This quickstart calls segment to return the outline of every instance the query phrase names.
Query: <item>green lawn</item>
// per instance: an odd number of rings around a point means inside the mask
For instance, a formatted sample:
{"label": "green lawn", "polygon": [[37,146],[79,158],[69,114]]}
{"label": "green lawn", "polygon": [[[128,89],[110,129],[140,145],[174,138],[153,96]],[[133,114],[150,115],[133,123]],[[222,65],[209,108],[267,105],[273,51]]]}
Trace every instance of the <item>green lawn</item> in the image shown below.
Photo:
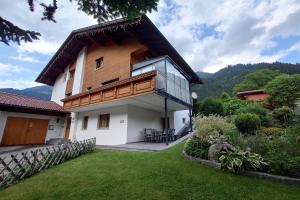
{"label": "green lawn", "polygon": [[149,153],[147,152],[128,152],[122,151],[100,150],[67,162],[61,165],[50,169],[0,192],[0,200],[9,199],[15,200],[22,199],[131,199],[177,199],[181,200],[190,199],[265,199],[279,200],[288,199],[300,200],[300,187],[293,186],[252,178],[234,175],[204,166],[185,159],[181,154],[183,143],[166,151]]}

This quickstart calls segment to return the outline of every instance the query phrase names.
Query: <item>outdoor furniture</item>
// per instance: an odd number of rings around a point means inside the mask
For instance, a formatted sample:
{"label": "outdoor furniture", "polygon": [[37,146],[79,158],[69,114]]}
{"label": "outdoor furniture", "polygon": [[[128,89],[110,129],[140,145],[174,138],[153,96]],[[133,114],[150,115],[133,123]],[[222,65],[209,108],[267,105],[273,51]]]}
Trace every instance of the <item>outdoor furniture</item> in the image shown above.
{"label": "outdoor furniture", "polygon": [[175,129],[168,129],[168,140],[170,141],[174,141],[175,139]]}
{"label": "outdoor furniture", "polygon": [[153,140],[153,136],[152,131],[153,133],[152,129],[148,128],[147,127],[144,131],[144,141],[147,142],[152,142]]}

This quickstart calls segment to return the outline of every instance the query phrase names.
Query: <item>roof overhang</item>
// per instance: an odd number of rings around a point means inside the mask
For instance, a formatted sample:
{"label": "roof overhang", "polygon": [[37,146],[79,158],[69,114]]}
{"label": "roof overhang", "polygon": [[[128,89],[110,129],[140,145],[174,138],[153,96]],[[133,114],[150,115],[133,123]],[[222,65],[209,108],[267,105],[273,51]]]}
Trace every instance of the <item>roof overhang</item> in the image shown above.
{"label": "roof overhang", "polygon": [[108,38],[109,38],[117,43],[121,43],[122,39],[129,34],[134,36],[137,40],[146,45],[147,45],[152,55],[156,57],[164,55],[168,55],[177,65],[191,77],[191,83],[197,84],[201,84],[203,83],[196,73],[191,68],[176,50],[150,20],[147,16],[143,15],[132,20],[120,19],[76,30],[70,34],[37,78],[35,81],[49,85],[54,85],[57,76],[64,71],[67,66],[71,61],[76,59],[77,55],[82,48],[96,42],[102,44]]}

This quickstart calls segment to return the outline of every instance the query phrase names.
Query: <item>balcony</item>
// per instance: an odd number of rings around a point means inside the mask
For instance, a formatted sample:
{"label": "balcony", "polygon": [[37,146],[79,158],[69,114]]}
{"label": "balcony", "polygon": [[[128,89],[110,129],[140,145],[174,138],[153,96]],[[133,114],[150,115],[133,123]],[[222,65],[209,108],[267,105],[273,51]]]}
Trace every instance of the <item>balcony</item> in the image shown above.
{"label": "balcony", "polygon": [[180,69],[172,59],[167,56],[156,58],[149,60],[144,61],[133,65],[132,68],[132,77],[154,70],[157,72],[156,79],[156,86],[155,88],[158,93],[165,95],[167,95],[175,100],[181,101],[189,105],[191,104],[190,90],[189,85],[189,76],[182,71]]}
{"label": "balcony", "polygon": [[108,103],[117,100],[122,100],[130,97],[134,97],[147,94],[154,93],[155,87],[155,78],[156,74],[155,70],[150,72],[146,73],[133,77],[116,82],[102,86],[98,88],[75,95],[66,98],[62,100],[64,103],[63,108],[68,111],[75,110],[81,107],[98,104]]}
{"label": "balcony", "polygon": [[163,97],[167,96],[172,103],[170,104],[173,110],[181,110],[191,106],[189,83],[187,75],[180,71],[179,67],[167,56],[161,57],[141,62],[133,65],[132,70],[131,77],[126,79],[115,82],[75,95],[66,98],[62,100],[64,102],[63,109],[69,111],[81,111],[85,109],[97,108],[105,106],[111,106],[119,104],[134,104],[139,105],[142,107],[152,105],[151,109],[155,107],[160,110],[161,105],[163,105]]}

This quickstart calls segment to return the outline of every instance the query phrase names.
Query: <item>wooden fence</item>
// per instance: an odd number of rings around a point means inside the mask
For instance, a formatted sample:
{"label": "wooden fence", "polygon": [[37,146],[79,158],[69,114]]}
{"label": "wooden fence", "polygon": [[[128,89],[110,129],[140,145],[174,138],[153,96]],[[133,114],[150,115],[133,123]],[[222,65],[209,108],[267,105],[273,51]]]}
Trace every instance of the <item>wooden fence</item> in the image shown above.
{"label": "wooden fence", "polygon": [[33,151],[24,152],[20,154],[11,155],[10,157],[0,157],[0,189],[7,187],[27,177],[29,177],[40,172],[41,171],[64,162],[65,161],[79,156],[86,153],[93,151],[95,148],[96,139],[92,138],[84,141],[70,143],[49,147],[40,148]]}

